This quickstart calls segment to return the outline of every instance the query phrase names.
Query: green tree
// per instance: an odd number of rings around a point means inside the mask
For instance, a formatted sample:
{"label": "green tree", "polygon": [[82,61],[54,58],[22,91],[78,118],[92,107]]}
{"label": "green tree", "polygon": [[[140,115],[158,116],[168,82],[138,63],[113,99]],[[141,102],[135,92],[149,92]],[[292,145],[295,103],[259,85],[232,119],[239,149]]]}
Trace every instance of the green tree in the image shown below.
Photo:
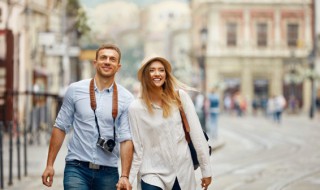
{"label": "green tree", "polygon": [[88,19],[86,13],[81,6],[78,0],[68,0],[66,10],[67,17],[70,22],[71,23],[69,29],[68,27],[68,31],[71,30],[69,31],[76,29],[78,39],[79,38],[81,38],[81,36],[88,34],[91,30],[87,23]]}

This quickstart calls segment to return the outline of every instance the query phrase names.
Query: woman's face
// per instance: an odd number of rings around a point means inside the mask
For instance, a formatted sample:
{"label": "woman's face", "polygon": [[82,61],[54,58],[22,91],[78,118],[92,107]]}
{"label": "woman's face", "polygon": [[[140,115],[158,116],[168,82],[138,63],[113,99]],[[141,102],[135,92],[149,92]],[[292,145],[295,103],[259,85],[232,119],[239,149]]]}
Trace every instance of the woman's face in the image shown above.
{"label": "woman's face", "polygon": [[151,63],[149,69],[150,77],[152,81],[155,86],[161,88],[164,83],[166,79],[166,72],[164,66],[161,62],[156,60]]}

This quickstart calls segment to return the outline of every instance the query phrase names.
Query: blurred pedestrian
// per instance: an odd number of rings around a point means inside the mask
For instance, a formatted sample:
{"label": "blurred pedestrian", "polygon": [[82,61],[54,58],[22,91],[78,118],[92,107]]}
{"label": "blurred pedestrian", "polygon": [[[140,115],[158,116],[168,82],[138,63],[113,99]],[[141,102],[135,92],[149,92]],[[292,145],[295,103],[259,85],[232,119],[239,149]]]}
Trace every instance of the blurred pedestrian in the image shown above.
{"label": "blurred pedestrian", "polygon": [[[107,44],[99,47],[96,52],[96,57],[93,62],[96,72],[94,78],[82,80],[74,83],[69,86],[64,97],[63,103],[55,122],[52,132],[49,148],[47,164],[42,176],[42,183],[48,187],[52,186],[54,174],[54,162],[67,132],[74,131],[68,143],[68,153],[66,157],[66,164],[64,172],[64,189],[67,190],[89,189],[94,190],[132,189],[128,179],[133,153],[133,147],[128,119],[128,107],[134,98],[132,94],[123,87],[115,82],[115,76],[121,67],[121,53],[118,47],[112,44]],[[119,153],[121,157],[121,176],[119,179],[118,165]],[[118,189],[116,186],[118,181]]]}
{"label": "blurred pedestrian", "polygon": [[196,96],[195,101],[195,106],[196,112],[199,118],[201,125],[204,131],[205,129],[206,131],[205,124],[206,115],[205,110],[205,97],[202,93],[198,93]]}
{"label": "blurred pedestrian", "polygon": [[268,99],[267,104],[267,114],[268,118],[271,118],[269,119],[274,120],[275,110],[275,102],[274,104],[275,99],[275,95],[271,95]]}
{"label": "blurred pedestrian", "polygon": [[255,117],[258,113],[258,110],[260,106],[259,104],[260,100],[259,100],[258,96],[255,96],[253,100],[252,101],[253,114]]}
{"label": "blurred pedestrian", "polygon": [[286,103],[286,101],[284,97],[282,96],[284,95],[277,95],[279,96],[275,96],[274,99],[273,104],[274,102],[274,118],[275,122],[280,123],[281,123],[281,119],[282,113],[285,107]]}
{"label": "blurred pedestrian", "polygon": [[[183,89],[191,89],[177,80],[172,74],[170,63],[165,59],[161,57],[146,58],[138,72],[138,78],[141,83],[141,97],[133,102],[129,108],[129,116],[130,124],[134,146],[134,153],[132,165],[129,178],[131,183],[135,180],[138,174],[139,181],[138,182],[141,186],[142,190],[193,190],[197,189],[194,169],[189,148],[186,139],[178,106],[182,105],[186,115],[190,128],[190,135],[199,159],[202,176],[202,188],[207,189],[211,182],[211,167],[207,145],[194,105],[189,95]],[[176,91],[176,87],[181,88]]]}
{"label": "blurred pedestrian", "polygon": [[265,117],[266,116],[268,115],[267,111],[268,112],[267,108],[268,110],[268,97],[265,95],[264,94],[260,100],[260,103],[262,111]]}
{"label": "blurred pedestrian", "polygon": [[[316,98],[316,107],[319,113],[320,112],[320,95],[317,96]],[[319,93],[320,94],[320,93]]]}
{"label": "blurred pedestrian", "polygon": [[234,105],[235,111],[236,109],[237,116],[242,117],[246,109],[246,102],[245,100],[239,91],[237,91],[234,95],[233,99]]}
{"label": "blurred pedestrian", "polygon": [[210,121],[209,125],[206,126],[206,131],[209,136],[210,137],[208,138],[213,140],[217,138],[218,132],[218,124],[219,106],[219,96],[214,88],[213,87],[208,95],[209,103],[209,109]]}
{"label": "blurred pedestrian", "polygon": [[228,92],[225,96],[224,101],[224,106],[225,110],[227,113],[227,114],[231,115],[232,113],[233,106],[233,102],[230,94]]}
{"label": "blurred pedestrian", "polygon": [[297,113],[298,109],[298,103],[299,105],[297,98],[293,95],[292,95],[289,97],[288,106],[290,113]]}

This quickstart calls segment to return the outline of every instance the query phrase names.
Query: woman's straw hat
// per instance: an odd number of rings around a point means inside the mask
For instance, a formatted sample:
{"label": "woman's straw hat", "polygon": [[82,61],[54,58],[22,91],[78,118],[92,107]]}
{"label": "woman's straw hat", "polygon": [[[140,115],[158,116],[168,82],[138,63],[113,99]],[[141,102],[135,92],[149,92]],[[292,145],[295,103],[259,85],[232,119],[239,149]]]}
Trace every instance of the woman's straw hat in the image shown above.
{"label": "woman's straw hat", "polygon": [[139,70],[138,71],[138,80],[141,81],[143,72],[147,65],[156,60],[158,60],[163,63],[166,69],[167,70],[165,71],[170,73],[172,69],[170,64],[169,61],[162,57],[157,55],[153,55],[146,57],[142,62],[142,64]]}

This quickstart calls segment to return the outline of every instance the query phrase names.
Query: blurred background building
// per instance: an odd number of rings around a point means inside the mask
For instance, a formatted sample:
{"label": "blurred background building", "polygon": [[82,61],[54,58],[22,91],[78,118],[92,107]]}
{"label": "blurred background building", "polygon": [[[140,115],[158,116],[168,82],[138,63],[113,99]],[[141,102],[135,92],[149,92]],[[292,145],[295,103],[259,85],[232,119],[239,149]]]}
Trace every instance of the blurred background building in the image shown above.
{"label": "blurred background building", "polygon": [[222,98],[227,94],[233,94],[239,91],[249,106],[247,106],[249,113],[251,110],[251,103],[254,100],[262,102],[270,96],[275,95],[284,94],[289,104],[289,99],[294,99],[297,105],[296,106],[306,112],[310,109],[311,103],[311,85],[307,75],[310,63],[310,54],[313,50],[314,46],[314,26],[313,8],[315,1],[307,0],[293,0],[287,1],[277,0],[265,1],[255,0],[243,1],[239,0],[235,1],[221,0],[201,1],[192,1],[192,5],[193,21],[192,25],[193,49],[201,49],[200,31],[204,29],[208,31],[208,36],[206,42],[205,56],[207,88],[219,85]]}
{"label": "blurred background building", "polygon": [[[79,73],[78,60],[80,53],[80,49],[78,45],[78,41],[82,34],[90,29],[82,23],[86,18],[77,0],[38,1],[32,0],[21,0],[17,1],[9,0],[0,0],[0,48],[0,105],[1,115],[0,120],[7,121],[21,121],[24,119],[30,120],[30,112],[32,113],[35,108],[50,106],[52,102],[48,101],[47,97],[63,96],[64,90],[70,82],[75,81],[80,79]],[[42,97],[34,96],[41,93]]]}
{"label": "blurred background building", "polygon": [[265,101],[272,95],[283,94],[287,101],[288,112],[316,113],[316,103],[320,96],[319,83],[319,26],[319,6],[315,0],[233,0],[208,0],[124,1],[112,1],[61,0],[51,1],[19,0],[0,0],[0,105],[2,109],[1,119],[26,118],[33,106],[51,104],[45,99],[28,96],[13,96],[12,101],[5,95],[9,93],[44,93],[44,95],[62,97],[65,89],[71,82],[91,77],[94,71],[90,63],[95,57],[95,49],[101,44],[107,42],[117,43],[123,51],[122,69],[117,80],[133,91],[137,82],[136,72],[144,56],[153,53],[161,54],[172,62],[176,76],[186,83],[197,88],[205,95],[212,88],[217,89],[221,102],[228,95],[240,94],[246,103],[248,114],[252,111],[252,103],[255,102],[261,109],[265,109]]}
{"label": "blurred background building", "polygon": [[[25,96],[13,96],[9,97],[9,94],[20,92],[32,91],[39,92],[51,92],[58,91],[59,87],[59,57],[50,55],[46,53],[46,48],[54,45],[60,33],[61,27],[60,21],[62,6],[60,1],[34,1],[30,0],[12,1],[0,1],[0,30],[1,62],[0,66],[1,74],[1,102],[0,104],[5,111],[0,113],[3,121],[6,114],[7,121],[14,117],[22,119],[26,104],[28,102],[33,105],[41,104],[42,101],[28,98]],[[13,107],[15,107],[15,114],[13,114]],[[10,99],[5,99],[5,97]]]}

